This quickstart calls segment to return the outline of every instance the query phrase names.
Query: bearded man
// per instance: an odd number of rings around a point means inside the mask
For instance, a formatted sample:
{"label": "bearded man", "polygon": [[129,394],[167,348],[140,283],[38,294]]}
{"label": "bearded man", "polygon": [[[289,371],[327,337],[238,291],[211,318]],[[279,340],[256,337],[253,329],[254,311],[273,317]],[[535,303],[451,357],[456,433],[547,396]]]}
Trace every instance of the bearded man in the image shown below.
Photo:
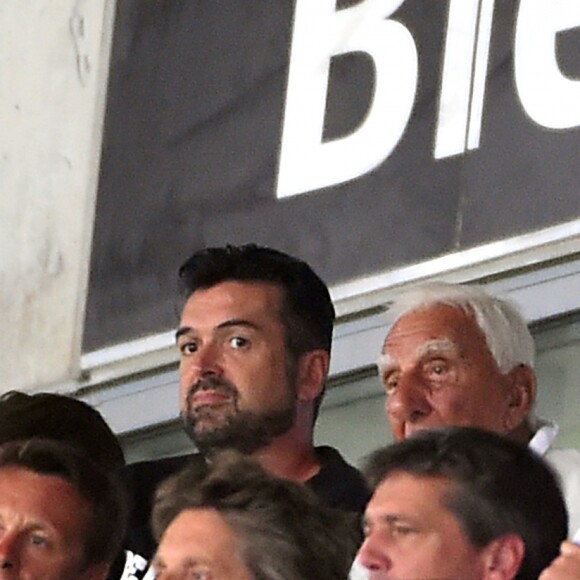
{"label": "bearded man", "polygon": [[232,449],[254,459],[268,472],[278,477],[306,484],[326,505],[348,511],[362,513],[369,497],[367,487],[361,475],[331,447],[314,447],[313,432],[329,368],[331,342],[335,313],[327,286],[305,262],[275,250],[250,244],[205,249],[196,253],[184,263],[179,272],[185,299],[176,339],[180,355],[180,409],[185,430],[200,453],[135,464],[127,472],[134,505],[126,548],[150,558],[156,548],[149,525],[153,494],[159,483],[191,461],[205,464],[217,450]]}

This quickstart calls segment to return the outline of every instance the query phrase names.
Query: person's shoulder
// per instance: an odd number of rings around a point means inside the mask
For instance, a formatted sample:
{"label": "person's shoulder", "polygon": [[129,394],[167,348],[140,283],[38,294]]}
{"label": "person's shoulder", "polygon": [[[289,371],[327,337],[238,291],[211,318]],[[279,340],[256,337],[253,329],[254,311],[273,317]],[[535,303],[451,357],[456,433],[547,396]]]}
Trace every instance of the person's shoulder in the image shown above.
{"label": "person's shoulder", "polygon": [[350,472],[355,472],[360,475],[360,472],[353,465],[349,464],[338,450],[333,447],[324,445],[315,447],[315,451],[318,459],[323,469],[343,469]]}
{"label": "person's shoulder", "polygon": [[580,485],[580,451],[573,448],[552,448],[543,456],[547,462],[557,473],[562,480],[564,486],[567,487],[573,482],[575,487]]}
{"label": "person's shoulder", "polygon": [[203,457],[198,454],[189,454],[187,455],[166,457],[158,459],[138,462],[127,465],[122,471],[122,477],[133,500],[138,504],[143,501],[147,501],[159,484],[170,476],[179,471],[191,461],[204,461]]}
{"label": "person's shoulder", "polygon": [[578,449],[570,448],[552,448],[545,453],[545,459],[550,463],[558,467],[564,467],[570,469],[580,469],[580,452]]}
{"label": "person's shoulder", "polygon": [[544,455],[544,459],[556,474],[562,486],[568,505],[569,510],[578,511],[580,516],[580,508],[576,507],[580,498],[580,451],[572,448],[552,448]]}
{"label": "person's shoulder", "polygon": [[316,453],[321,465],[320,471],[312,478],[308,482],[309,487],[329,506],[348,511],[363,512],[370,497],[370,492],[365,480],[357,468],[347,462],[337,449],[327,446],[316,447]]}
{"label": "person's shoulder", "polygon": [[189,461],[201,460],[203,460],[199,454],[187,454],[189,455],[170,456],[157,459],[137,462],[129,464],[123,469],[123,473],[128,477],[141,477],[149,475],[160,475],[162,478],[175,472],[185,466]]}
{"label": "person's shoulder", "polygon": [[580,530],[580,451],[572,448],[553,448],[546,453],[544,458],[554,471],[559,479],[566,502],[569,514],[569,531],[571,536]]}

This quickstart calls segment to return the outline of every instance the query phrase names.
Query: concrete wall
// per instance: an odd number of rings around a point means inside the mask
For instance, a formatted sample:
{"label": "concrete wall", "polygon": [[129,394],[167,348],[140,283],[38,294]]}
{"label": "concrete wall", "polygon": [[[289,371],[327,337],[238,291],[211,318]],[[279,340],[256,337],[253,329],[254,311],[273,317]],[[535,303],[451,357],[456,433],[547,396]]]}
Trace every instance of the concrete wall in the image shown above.
{"label": "concrete wall", "polygon": [[114,0],[1,0],[0,5],[0,325],[0,391],[16,388],[29,390],[59,381],[60,388],[79,374],[81,337],[92,232],[114,4]]}

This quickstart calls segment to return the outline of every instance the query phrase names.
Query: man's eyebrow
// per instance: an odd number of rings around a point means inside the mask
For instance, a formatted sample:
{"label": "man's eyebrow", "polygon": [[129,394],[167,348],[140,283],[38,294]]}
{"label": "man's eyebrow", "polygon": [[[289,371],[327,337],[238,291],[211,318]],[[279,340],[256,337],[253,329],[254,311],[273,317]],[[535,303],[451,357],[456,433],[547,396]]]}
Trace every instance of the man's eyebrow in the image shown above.
{"label": "man's eyebrow", "polygon": [[40,532],[44,534],[49,538],[60,538],[60,533],[58,529],[50,521],[44,520],[33,519],[26,522],[25,527],[25,532],[31,534]]}
{"label": "man's eyebrow", "polygon": [[426,356],[448,353],[455,353],[458,351],[458,347],[456,343],[449,339],[437,339],[426,342],[417,348],[417,354],[418,358],[422,358]]}
{"label": "man's eyebrow", "polygon": [[376,363],[380,374],[383,374],[387,369],[391,367],[395,364],[395,360],[390,354],[386,353],[381,353],[378,358]]}
{"label": "man's eyebrow", "polygon": [[192,328],[187,326],[182,326],[176,331],[175,336],[175,338],[176,342],[179,338],[181,336],[188,333],[192,330]]}
{"label": "man's eyebrow", "polygon": [[[226,328],[235,327],[245,327],[257,330],[260,328],[257,324],[251,321],[243,319],[228,319],[217,325],[216,329],[219,330]],[[187,326],[182,326],[176,331],[175,336],[176,342],[181,335],[187,334],[195,330],[193,327]]]}
{"label": "man's eyebrow", "polygon": [[26,521],[26,527],[29,529],[56,529],[53,523],[48,520],[44,519],[36,518],[31,518]]}
{"label": "man's eyebrow", "polygon": [[362,520],[363,526],[367,526],[371,524],[384,523],[390,524],[395,523],[402,521],[406,521],[408,519],[405,515],[397,513],[387,513],[377,514],[370,518],[363,514]]}

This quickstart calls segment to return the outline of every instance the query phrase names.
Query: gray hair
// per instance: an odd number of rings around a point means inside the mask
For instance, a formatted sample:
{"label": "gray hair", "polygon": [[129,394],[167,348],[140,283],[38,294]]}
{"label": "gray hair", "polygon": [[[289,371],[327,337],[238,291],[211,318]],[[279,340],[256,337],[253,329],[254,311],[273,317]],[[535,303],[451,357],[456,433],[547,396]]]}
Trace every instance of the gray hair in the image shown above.
{"label": "gray hair", "polygon": [[438,305],[446,305],[460,309],[472,316],[483,333],[488,347],[500,371],[505,374],[521,364],[534,368],[534,342],[525,320],[515,306],[507,301],[491,295],[480,286],[455,284],[436,281],[422,284],[412,287],[402,293],[394,302],[391,309],[395,316],[393,325],[404,315],[416,310],[425,309]]}

